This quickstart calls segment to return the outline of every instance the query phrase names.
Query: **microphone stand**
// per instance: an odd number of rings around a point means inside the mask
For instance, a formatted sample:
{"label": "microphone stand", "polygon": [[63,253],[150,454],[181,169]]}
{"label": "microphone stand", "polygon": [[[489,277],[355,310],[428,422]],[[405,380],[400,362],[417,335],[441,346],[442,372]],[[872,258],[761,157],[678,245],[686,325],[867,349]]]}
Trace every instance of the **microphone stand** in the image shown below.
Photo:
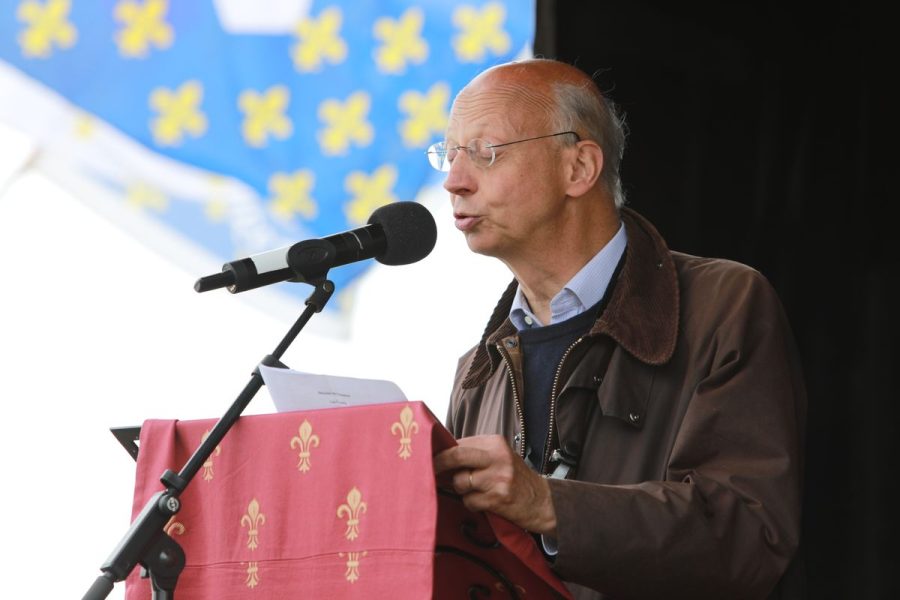
{"label": "microphone stand", "polygon": [[[114,550],[100,568],[102,572],[81,600],[104,600],[112,590],[115,583],[124,580],[138,563],[143,566],[142,576],[150,578],[153,600],[174,600],[174,589],[185,564],[185,555],[178,543],[163,530],[171,517],[181,509],[179,497],[264,383],[258,365],[254,370],[249,381],[224,415],[220,418],[207,437],[177,474],[167,469],[159,479],[167,489],[157,493],[149,500]],[[327,267],[323,266],[313,279],[306,281],[301,274],[313,272],[316,264],[325,266],[334,247],[323,249],[320,245],[312,249],[317,251],[302,253],[293,262],[289,256],[290,267],[298,274],[298,280],[314,285],[315,289],[305,302],[306,308],[272,353],[262,358],[261,365],[286,368],[279,360],[314,313],[321,312],[335,290],[334,285],[327,277]],[[311,245],[317,245],[322,240],[311,240]]]}

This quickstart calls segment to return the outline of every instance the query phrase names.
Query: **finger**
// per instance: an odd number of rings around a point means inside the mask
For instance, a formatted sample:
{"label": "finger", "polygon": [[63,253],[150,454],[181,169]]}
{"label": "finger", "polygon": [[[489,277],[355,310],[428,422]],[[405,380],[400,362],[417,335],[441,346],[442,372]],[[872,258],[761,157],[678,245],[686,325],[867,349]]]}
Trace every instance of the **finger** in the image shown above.
{"label": "finger", "polygon": [[437,475],[460,468],[461,466],[457,457],[455,456],[457,447],[453,447],[439,453],[433,457],[433,468],[435,475]]}
{"label": "finger", "polygon": [[480,435],[461,438],[457,441],[458,445],[462,447],[476,448],[489,451],[508,447],[508,442],[503,436],[497,435]]}
{"label": "finger", "polygon": [[452,483],[454,491],[461,495],[464,495],[471,492],[474,487],[474,483],[472,471],[467,469],[462,469],[455,472],[452,479]]}
{"label": "finger", "polygon": [[488,467],[491,463],[491,459],[490,454],[479,448],[463,446],[456,446],[443,451],[434,457],[433,466],[435,473],[439,474],[445,471],[464,468],[479,469]]}

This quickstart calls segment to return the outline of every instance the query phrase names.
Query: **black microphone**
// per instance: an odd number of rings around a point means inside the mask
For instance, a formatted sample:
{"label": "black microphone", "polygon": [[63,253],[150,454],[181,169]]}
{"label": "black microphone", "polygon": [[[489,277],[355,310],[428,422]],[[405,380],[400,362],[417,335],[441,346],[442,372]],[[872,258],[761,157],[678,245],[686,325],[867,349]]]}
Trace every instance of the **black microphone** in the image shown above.
{"label": "black microphone", "polygon": [[402,265],[417,262],[429,254],[436,243],[437,231],[434,219],[425,207],[415,202],[395,202],[377,209],[371,215],[366,226],[319,239],[307,240],[288,246],[224,264],[221,273],[199,278],[194,285],[195,291],[202,292],[225,287],[233,294],[282,281],[309,281],[324,277],[329,268],[343,265],[370,258],[387,265]]}

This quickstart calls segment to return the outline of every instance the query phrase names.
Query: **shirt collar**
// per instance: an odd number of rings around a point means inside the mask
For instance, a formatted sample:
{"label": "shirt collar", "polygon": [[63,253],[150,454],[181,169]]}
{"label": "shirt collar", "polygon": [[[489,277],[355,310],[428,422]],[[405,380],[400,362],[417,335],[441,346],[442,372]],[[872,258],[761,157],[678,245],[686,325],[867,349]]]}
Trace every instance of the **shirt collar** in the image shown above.
{"label": "shirt collar", "polygon": [[[599,302],[604,296],[617,266],[627,245],[627,234],[622,223],[613,238],[593,257],[575,275],[550,301],[551,319],[549,324],[559,323],[582,313]],[[517,331],[542,326],[530,308],[520,285],[514,296],[509,316]]]}

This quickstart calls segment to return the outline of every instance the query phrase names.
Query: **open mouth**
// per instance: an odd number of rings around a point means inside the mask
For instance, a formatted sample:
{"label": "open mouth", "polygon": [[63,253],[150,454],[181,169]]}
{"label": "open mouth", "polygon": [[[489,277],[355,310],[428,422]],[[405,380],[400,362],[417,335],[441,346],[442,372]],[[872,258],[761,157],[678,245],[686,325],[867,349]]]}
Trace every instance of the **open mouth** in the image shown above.
{"label": "open mouth", "polygon": [[467,231],[474,227],[480,217],[461,213],[454,213],[455,227],[461,231]]}

